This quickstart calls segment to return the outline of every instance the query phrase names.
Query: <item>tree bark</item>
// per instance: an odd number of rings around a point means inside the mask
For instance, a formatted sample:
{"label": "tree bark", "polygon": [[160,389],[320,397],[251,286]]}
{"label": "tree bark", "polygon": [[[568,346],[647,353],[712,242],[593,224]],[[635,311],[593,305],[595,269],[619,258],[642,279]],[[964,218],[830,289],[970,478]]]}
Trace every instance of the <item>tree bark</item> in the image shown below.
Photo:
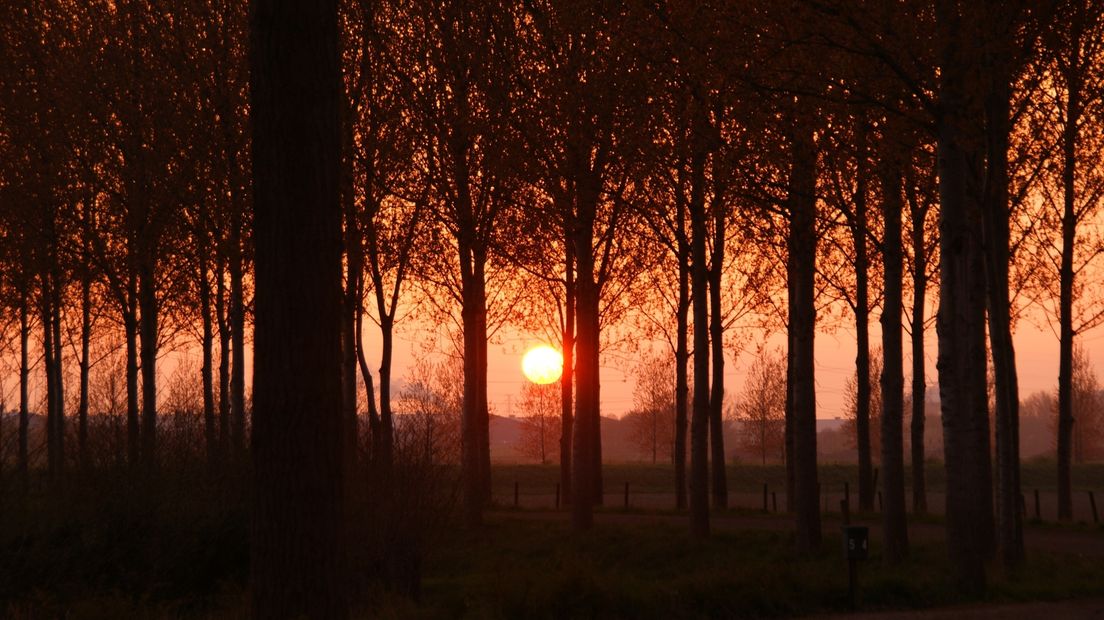
{"label": "tree bark", "polygon": [[141,347],[142,407],[142,451],[141,460],[147,468],[155,468],[157,460],[156,362],[158,347],[158,313],[155,286],[154,258],[150,256],[141,261],[138,273],[139,309],[139,327]]}
{"label": "tree bark", "polygon": [[128,285],[127,303],[123,317],[126,345],[126,373],[128,448],[128,463],[133,469],[139,465],[141,452],[140,433],[139,383],[138,344],[139,326],[136,303],[137,293],[136,294],[133,278]]}
{"label": "tree bark", "polygon": [[86,272],[81,278],[81,318],[80,341],[78,415],[78,451],[79,461],[82,469],[87,470],[90,465],[90,461],[87,442],[88,436],[90,349],[92,323],[91,318],[91,278]]}
{"label": "tree bark", "polygon": [[799,553],[808,554],[819,548],[821,540],[817,457],[814,344],[816,315],[815,304],[816,220],[816,177],[817,153],[812,129],[805,123],[799,121],[791,144],[790,215],[789,249],[795,270],[788,275],[793,280],[792,319],[793,335],[790,354],[793,359],[793,431],[794,495],[796,512],[797,546]]}
{"label": "tree bark", "polygon": [[229,456],[231,443],[230,432],[230,381],[231,339],[229,315],[227,311],[225,279],[226,272],[224,250],[218,250],[219,254],[216,261],[217,282],[215,304],[219,335],[219,360],[218,379],[219,393],[218,406],[219,428],[219,450],[220,458],[225,458]]}
{"label": "tree bark", "polygon": [[564,308],[565,316],[562,333],[562,352],[563,366],[561,378],[561,416],[560,463],[561,499],[566,506],[572,503],[572,446],[574,413],[574,397],[573,392],[575,333],[575,263],[572,239],[565,223],[565,289]]}
{"label": "tree bark", "polygon": [[855,249],[855,270],[856,280],[855,313],[857,346],[856,361],[856,426],[859,473],[859,510],[869,512],[873,511],[875,495],[870,434],[870,404],[871,398],[869,324],[870,305],[869,298],[869,262],[867,250],[867,175],[865,162],[860,162],[857,174],[858,188],[855,199],[855,210],[851,225],[851,234]]}
{"label": "tree bark", "polygon": [[927,257],[924,224],[926,217],[926,209],[921,209],[910,199],[912,220],[911,235],[914,261],[912,276],[913,293],[911,342],[912,362],[912,388],[911,447],[913,510],[916,515],[927,514],[925,464],[925,426],[926,404],[925,351],[924,341],[927,276]]}
{"label": "tree bark", "polygon": [[900,563],[908,553],[908,539],[905,497],[903,441],[904,394],[902,321],[903,304],[902,199],[901,176],[896,164],[887,154],[881,154],[881,176],[884,231],[883,253],[884,275],[884,300],[881,318],[883,359],[881,380],[882,408],[881,420],[882,476],[884,493],[883,514],[884,556],[890,564]]}
{"label": "tree bark", "polygon": [[[342,293],[340,175],[340,105],[342,89],[338,49],[337,2],[296,3],[277,0],[254,0],[251,18],[251,85],[256,259],[255,264],[256,295],[253,454],[253,504],[251,561],[252,611],[256,618],[345,618],[348,614],[346,568],[344,557],[344,475],[341,364]],[[237,408],[235,426],[244,421]]]}
{"label": "tree bark", "polygon": [[[206,453],[209,468],[215,472],[218,455],[218,443],[217,426],[215,414],[213,354],[214,332],[212,314],[211,286],[208,271],[208,235],[205,222],[199,233],[200,241],[198,254],[199,264],[197,284],[199,288],[200,306],[202,330],[201,339],[202,362],[201,373],[203,396],[203,412]],[[206,218],[205,212],[201,217]]]}
{"label": "tree bark", "polygon": [[725,251],[725,216],[720,188],[714,191],[713,204],[713,243],[712,262],[708,276],[710,311],[710,335],[712,351],[712,381],[709,405],[709,420],[711,452],[712,495],[714,508],[725,509],[728,505],[728,493],[725,466],[724,423],[723,418],[724,384],[724,344],[723,337],[724,329],[721,298],[721,290]]}
{"label": "tree bark", "polygon": [[708,490],[709,380],[709,363],[708,300],[707,296],[708,268],[706,261],[706,229],[704,201],[704,181],[705,153],[694,153],[691,165],[691,196],[689,204],[691,260],[691,291],[694,328],[693,332],[694,380],[690,454],[690,511],[692,536],[699,539],[708,537],[710,532]]}
{"label": "tree bark", "polygon": [[676,312],[676,405],[674,459],[676,502],[676,508],[680,510],[687,508],[687,443],[689,392],[689,345],[688,341],[690,302],[690,251],[686,233],[686,205],[684,200],[679,199],[677,205],[677,238],[679,291]]}
{"label": "tree bark", "polygon": [[598,193],[598,187],[591,187],[592,182],[586,182],[579,189],[579,207],[573,238],[577,269],[576,274],[577,293],[576,302],[576,383],[577,387],[575,428],[573,452],[573,484],[572,527],[576,532],[591,529],[593,522],[593,509],[599,489],[595,488],[595,462],[598,457],[596,431],[600,425],[599,392],[599,286],[595,279],[594,248],[594,224]]}
{"label": "tree bark", "polygon": [[241,205],[233,205],[231,218],[229,268],[230,282],[229,317],[232,345],[232,362],[230,382],[231,432],[232,442],[237,457],[244,455],[245,445],[246,410],[245,391],[244,303],[243,280],[244,261],[242,245],[242,234],[243,218]]}
{"label": "tree bark", "polygon": [[962,133],[970,126],[970,79],[977,62],[965,45],[970,36],[964,29],[955,2],[944,0],[936,3],[936,17],[945,38],[939,53],[941,69],[937,123],[937,159],[940,200],[940,302],[937,319],[939,379],[947,486],[946,511],[947,544],[956,583],[965,591],[983,592],[985,585],[986,534],[993,531],[988,525],[985,504],[991,502],[987,477],[989,467],[985,353],[985,302],[984,261],[980,246],[981,226],[980,206],[971,193],[969,138]]}
{"label": "tree bark", "polygon": [[27,491],[29,487],[29,460],[28,445],[29,423],[29,382],[30,376],[29,353],[30,326],[29,319],[29,297],[25,288],[21,293],[19,311],[20,317],[20,370],[19,395],[18,461],[19,474],[23,492]]}

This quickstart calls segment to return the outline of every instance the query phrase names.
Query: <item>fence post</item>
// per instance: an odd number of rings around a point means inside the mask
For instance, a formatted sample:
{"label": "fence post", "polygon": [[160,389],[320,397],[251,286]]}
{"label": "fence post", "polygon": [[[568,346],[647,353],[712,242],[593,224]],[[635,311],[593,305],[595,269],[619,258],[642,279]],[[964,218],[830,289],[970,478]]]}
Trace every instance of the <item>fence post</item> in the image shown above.
{"label": "fence post", "polygon": [[777,496],[776,492],[771,492],[771,496],[773,512],[776,513],[778,512],[777,505]]}
{"label": "fence post", "polygon": [[1090,502],[1093,518],[1094,523],[1099,523],[1099,519],[1095,500],[1093,491],[1088,491],[1088,494]]}
{"label": "fence post", "polygon": [[1039,489],[1035,488],[1034,491],[1034,502],[1035,518],[1041,520],[1040,496]]}
{"label": "fence post", "polygon": [[516,509],[519,505],[519,482],[515,481],[514,490],[514,506]]}
{"label": "fence post", "polygon": [[879,512],[883,512],[883,495],[881,491],[877,491],[878,504],[878,508]]}
{"label": "fence post", "polygon": [[762,509],[764,513],[768,512],[768,484],[764,481],[762,493],[763,507]]}

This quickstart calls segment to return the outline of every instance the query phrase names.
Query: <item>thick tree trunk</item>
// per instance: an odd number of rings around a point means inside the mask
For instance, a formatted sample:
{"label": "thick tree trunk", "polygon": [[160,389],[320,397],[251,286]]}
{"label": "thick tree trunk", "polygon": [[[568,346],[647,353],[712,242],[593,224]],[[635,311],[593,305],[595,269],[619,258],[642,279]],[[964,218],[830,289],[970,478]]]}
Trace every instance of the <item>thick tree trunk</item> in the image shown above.
{"label": "thick tree trunk", "polygon": [[895,163],[882,154],[881,173],[884,231],[883,253],[884,275],[884,300],[881,320],[883,360],[881,380],[882,410],[881,418],[882,476],[884,493],[883,514],[884,556],[890,564],[900,563],[908,552],[908,540],[905,495],[903,440],[904,393],[902,322],[903,303],[902,200],[901,177]]}
{"label": "thick tree trunk", "polygon": [[985,355],[985,301],[984,262],[980,246],[981,216],[976,198],[971,195],[970,167],[972,158],[967,149],[968,137],[961,135],[969,124],[970,77],[977,62],[961,47],[968,36],[953,4],[946,0],[936,3],[937,20],[947,37],[941,53],[937,158],[940,199],[940,302],[937,319],[939,379],[947,486],[946,509],[947,544],[956,583],[966,591],[981,592],[985,586],[985,561],[988,549],[987,536],[991,531],[984,506],[991,501],[987,476],[989,468]]}
{"label": "thick tree trunk", "polygon": [[560,476],[562,501],[566,505],[571,504],[573,495],[572,490],[572,447],[574,412],[574,392],[573,379],[574,375],[575,321],[575,279],[574,274],[575,264],[572,240],[569,232],[565,232],[565,289],[564,306],[565,316],[562,333],[562,352],[563,366],[561,378],[561,425],[560,448]]}
{"label": "thick tree trunk", "polygon": [[595,271],[593,241],[595,208],[598,193],[596,188],[590,191],[580,191],[580,207],[573,240],[577,267],[576,328],[576,383],[577,387],[575,428],[573,452],[573,484],[572,527],[576,532],[590,529],[593,523],[593,509],[599,489],[595,488],[595,462],[598,457],[596,431],[599,427],[599,297]]}
{"label": "thick tree trunk", "polygon": [[1014,567],[1022,563],[1024,555],[1019,452],[1019,402],[1018,383],[1011,329],[1011,312],[1009,295],[1010,221],[1008,190],[1008,157],[1010,126],[1011,84],[1002,54],[997,54],[997,66],[988,71],[993,84],[986,100],[987,121],[987,190],[983,207],[989,329],[996,384],[997,500],[997,539],[1002,561],[1006,567]]}
{"label": "thick tree trunk", "polygon": [[[345,512],[341,364],[342,293],[339,116],[342,88],[338,49],[337,2],[294,3],[277,0],[254,0],[251,24],[251,92],[255,217],[255,360],[252,447],[254,473],[251,566],[252,611],[255,618],[345,618],[348,614],[343,536]],[[242,402],[234,402],[236,440],[242,437]],[[240,321],[240,313],[232,308],[233,322]],[[235,375],[243,376],[236,359]]]}
{"label": "thick tree trunk", "polygon": [[393,464],[394,454],[394,429],[393,414],[391,402],[391,377],[393,361],[394,338],[393,331],[393,316],[381,312],[380,324],[382,345],[381,350],[381,362],[379,370],[380,435],[379,446],[380,451],[378,463],[388,472]]}
{"label": "thick tree trunk", "polygon": [[710,310],[710,333],[712,352],[712,381],[709,405],[709,420],[711,452],[712,495],[714,508],[725,509],[728,505],[728,493],[725,466],[724,423],[723,418],[724,384],[724,346],[723,336],[724,330],[721,297],[721,290],[725,251],[725,216],[720,191],[714,194],[713,217],[714,221],[712,263],[709,274]]}
{"label": "thick tree trunk", "polygon": [[141,347],[142,407],[142,461],[147,468],[155,467],[157,454],[156,365],[158,346],[158,313],[155,292],[154,257],[150,257],[140,263],[139,272],[139,326]]}
{"label": "thick tree trunk", "polygon": [[858,174],[858,190],[856,194],[854,218],[851,223],[851,234],[855,249],[856,296],[854,309],[857,341],[856,366],[856,434],[859,470],[859,510],[873,512],[875,491],[874,486],[870,431],[870,409],[871,399],[869,321],[870,308],[868,284],[869,264],[866,239],[867,231],[867,188],[865,163],[860,163]]}
{"label": "thick tree trunk", "polygon": [[684,201],[679,200],[677,207],[677,234],[679,291],[676,312],[676,401],[674,461],[676,500],[676,508],[680,510],[687,508],[687,441],[689,398],[689,345],[688,341],[690,302],[690,251],[685,227],[686,206]]}
{"label": "thick tree trunk", "polygon": [[693,404],[691,421],[690,468],[690,499],[691,533],[696,538],[705,538],[710,534],[708,491],[709,366],[708,299],[707,295],[708,269],[706,262],[706,216],[704,206],[704,171],[706,154],[695,153],[691,166],[691,196],[689,206],[689,213],[691,232],[690,243],[692,256],[691,285],[692,308],[694,328],[693,333],[694,377]]}
{"label": "thick tree trunk", "polygon": [[347,472],[356,471],[358,452],[358,425],[357,410],[358,406],[357,383],[357,309],[361,304],[360,293],[361,289],[363,253],[355,204],[352,194],[351,174],[348,169],[352,164],[346,156],[343,160],[342,180],[342,197],[345,227],[344,242],[346,272],[345,276],[342,315],[342,394],[343,406],[342,415],[345,426],[345,445],[343,449],[347,460]]}
{"label": "thick tree trunk", "polygon": [[795,280],[793,276],[796,272],[796,260],[792,253],[787,250],[787,320],[786,324],[787,346],[786,389],[783,450],[785,464],[786,486],[785,490],[786,500],[786,511],[793,514],[796,510],[795,496],[794,439],[794,402],[795,376],[794,369],[795,335],[794,326],[795,317],[794,292]]}
{"label": "thick tree trunk", "polygon": [[816,318],[815,301],[816,220],[816,173],[817,155],[812,130],[806,125],[800,125],[791,144],[790,215],[789,251],[793,257],[795,271],[789,275],[793,282],[793,334],[791,355],[793,359],[793,433],[794,489],[798,551],[807,555],[820,547],[821,530],[817,465],[814,339]]}
{"label": "thick tree trunk", "polygon": [[926,211],[915,207],[912,211],[912,242],[914,263],[912,276],[913,292],[911,345],[912,359],[912,385],[911,447],[913,510],[916,515],[927,514],[925,464],[925,426],[926,404],[925,351],[924,341],[927,276],[927,261],[924,223]]}

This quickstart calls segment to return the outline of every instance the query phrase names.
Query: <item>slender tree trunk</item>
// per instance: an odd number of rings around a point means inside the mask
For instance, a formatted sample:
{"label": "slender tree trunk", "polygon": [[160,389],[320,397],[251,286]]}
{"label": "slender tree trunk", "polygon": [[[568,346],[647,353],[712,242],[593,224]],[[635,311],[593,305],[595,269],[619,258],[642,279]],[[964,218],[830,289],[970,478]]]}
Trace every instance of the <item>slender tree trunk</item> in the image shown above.
{"label": "slender tree trunk", "polygon": [[573,392],[575,332],[575,279],[574,275],[575,263],[572,239],[565,225],[565,290],[564,305],[565,317],[562,334],[562,348],[563,368],[561,378],[561,425],[560,448],[560,476],[562,501],[566,506],[572,503],[572,452],[574,397]]}
{"label": "slender tree trunk", "polygon": [[884,152],[881,156],[881,176],[884,231],[883,253],[884,275],[884,299],[881,319],[883,360],[881,380],[882,410],[881,418],[882,476],[884,493],[883,514],[884,556],[890,564],[900,563],[908,553],[908,538],[905,495],[903,439],[904,394],[902,321],[903,304],[902,199],[901,176],[896,164]]}
{"label": "slender tree trunk", "polygon": [[224,252],[220,251],[216,265],[217,282],[215,303],[219,334],[219,364],[218,375],[219,397],[218,403],[219,421],[219,446],[220,458],[228,458],[230,451],[230,379],[231,341],[230,324],[226,301],[227,295],[225,284],[225,263]]}
{"label": "slender tree trunk", "polygon": [[686,203],[680,199],[677,205],[677,234],[679,291],[676,312],[676,406],[674,459],[676,502],[676,508],[680,510],[687,508],[687,440],[689,397],[689,345],[688,341],[690,302],[690,252],[685,223]]}
{"label": "slender tree trunk", "polygon": [[794,275],[797,271],[796,260],[792,252],[787,251],[787,320],[786,324],[787,346],[786,391],[785,408],[783,454],[785,463],[786,485],[786,511],[793,514],[796,510],[795,493],[794,430],[794,408],[795,372],[794,360],[795,344],[795,280]]}
{"label": "slender tree trunk", "polygon": [[218,450],[217,429],[215,415],[213,355],[214,332],[212,315],[211,287],[208,270],[208,252],[207,233],[204,228],[200,233],[198,285],[199,289],[202,330],[201,340],[202,358],[201,372],[203,396],[203,413],[207,462],[211,470],[215,472]]}
{"label": "slender tree trunk", "polygon": [[793,428],[794,494],[796,510],[797,546],[800,553],[809,554],[820,547],[821,531],[817,466],[814,340],[816,316],[815,302],[816,218],[816,175],[817,155],[812,130],[806,124],[797,128],[791,148],[792,163],[790,185],[790,229],[789,248],[796,270],[788,276],[793,280],[793,334],[791,354],[794,366],[793,403]]}
{"label": "slender tree trunk", "polygon": [[492,492],[490,450],[488,383],[488,333],[486,295],[486,267],[487,257],[485,248],[478,248],[475,255],[476,279],[480,310],[476,327],[478,337],[476,341],[477,353],[476,376],[478,389],[477,393],[478,433],[480,456],[479,468],[481,500],[484,506],[489,506],[492,498]]}
{"label": "slender tree trunk", "polygon": [[866,236],[868,232],[867,219],[867,174],[865,162],[860,162],[860,168],[857,173],[858,189],[855,199],[855,211],[851,226],[851,234],[855,249],[856,296],[854,309],[857,341],[856,366],[856,433],[859,469],[859,510],[869,512],[873,511],[875,491],[874,487],[870,429],[870,411],[871,399],[869,322],[870,307],[868,285],[869,264]]}
{"label": "slender tree trunk", "polygon": [[241,205],[235,205],[232,212],[229,265],[230,279],[230,301],[229,314],[232,345],[232,362],[230,382],[231,409],[232,415],[231,437],[236,455],[243,455],[245,447],[246,408],[245,393],[244,311],[243,274],[244,263],[241,234],[243,222]]}
{"label": "slender tree trunk", "polygon": [[53,323],[55,319],[54,310],[52,306],[52,284],[48,275],[43,273],[42,279],[42,302],[43,357],[46,385],[46,429],[47,469],[50,480],[55,482],[60,476],[58,462],[59,438],[57,434],[57,417],[59,396],[55,380],[55,365],[60,361],[55,358],[54,334]]}
{"label": "slender tree trunk", "polygon": [[710,298],[710,333],[712,352],[712,382],[709,407],[713,505],[720,510],[728,507],[728,493],[725,466],[724,426],[723,415],[724,387],[724,331],[721,296],[721,290],[725,251],[725,217],[721,193],[718,189],[713,197],[713,247],[712,264],[708,275]]}
{"label": "slender tree trunk", "polygon": [[[1079,81],[1067,78],[1067,96],[1065,104],[1065,121],[1062,138],[1062,177],[1063,199],[1062,230],[1062,250],[1059,272],[1059,357],[1057,446],[1058,516],[1060,520],[1072,520],[1072,496],[1071,473],[1072,439],[1074,424],[1072,392],[1073,350],[1075,333],[1073,325],[1073,294],[1075,282],[1075,272],[1073,266],[1078,218],[1076,211],[1076,147],[1081,116],[1081,89]],[[1069,76],[1075,76],[1079,72],[1070,70]]]}
{"label": "slender tree trunk", "polygon": [[[251,89],[255,222],[255,358],[254,395],[256,411],[252,426],[253,502],[251,561],[252,612],[255,618],[345,618],[348,614],[344,529],[345,510],[341,365],[342,289],[340,175],[340,101],[343,92],[339,59],[337,3],[332,0],[314,3],[294,3],[277,0],[254,0],[251,15]],[[234,389],[242,388],[240,288],[231,303],[235,335]],[[243,393],[234,395],[235,441],[244,436]]]}
{"label": "slender tree trunk", "polygon": [[[363,346],[363,326],[364,310],[362,305],[357,306],[355,320],[355,339],[357,360],[365,387],[368,413],[369,432],[371,443],[371,460],[373,465],[378,464],[378,456],[381,451],[380,443],[382,423],[376,405],[375,390]],[[359,283],[363,286],[363,280]]]}
{"label": "slender tree trunk", "polygon": [[139,326],[141,347],[142,409],[142,460],[146,467],[155,467],[157,460],[156,361],[158,347],[158,313],[155,292],[154,257],[148,257],[139,265]]}
{"label": "slender tree trunk", "polygon": [[706,263],[706,217],[704,205],[704,181],[705,153],[695,153],[691,165],[691,196],[689,206],[691,233],[690,242],[692,255],[691,290],[694,331],[694,379],[693,404],[691,420],[690,491],[691,534],[696,538],[706,538],[710,534],[708,488],[709,380],[709,359],[710,355],[708,323],[708,267]]}
{"label": "slender tree trunk", "polygon": [[127,298],[127,307],[124,311],[123,319],[126,343],[126,369],[128,460],[128,464],[135,468],[139,465],[141,452],[140,431],[138,340],[139,326],[136,303],[137,294],[132,278]]}
{"label": "slender tree trunk", "polygon": [[987,414],[985,379],[985,302],[984,263],[980,246],[981,227],[979,206],[971,194],[969,137],[962,135],[969,123],[970,76],[977,63],[962,43],[968,38],[954,2],[943,0],[936,3],[936,17],[946,39],[940,51],[941,69],[937,126],[937,158],[940,200],[940,301],[937,319],[939,380],[946,474],[946,519],[947,543],[955,581],[964,591],[983,592],[985,585],[985,572],[987,520],[983,504],[991,501],[986,476],[989,461],[987,424],[981,423]]}
{"label": "slender tree trunk", "polygon": [[82,274],[81,287],[81,320],[80,343],[78,412],[78,448],[79,460],[82,469],[87,470],[90,465],[90,458],[87,442],[88,436],[90,349],[92,323],[91,318],[91,283],[89,274]]}
{"label": "slender tree trunk", "polygon": [[914,260],[912,277],[913,293],[911,344],[912,358],[912,387],[911,448],[913,505],[914,514],[919,515],[927,514],[925,471],[925,426],[926,404],[925,351],[924,341],[927,276],[927,261],[924,224],[926,217],[926,209],[913,208],[912,213],[912,243]]}
{"label": "slender tree trunk", "polygon": [[29,423],[29,380],[30,376],[29,353],[30,328],[29,317],[29,299],[25,288],[21,293],[19,312],[20,316],[20,370],[19,395],[18,461],[19,474],[23,492],[27,491],[29,487],[29,462],[28,445]]}
{"label": "slender tree trunk", "polygon": [[54,389],[56,394],[55,403],[54,430],[56,438],[56,471],[59,476],[63,474],[65,462],[65,406],[63,374],[63,354],[61,330],[62,312],[62,292],[60,284],[61,278],[55,271],[54,279],[55,285],[53,290],[52,313],[52,325],[53,333],[52,342],[54,349],[53,355],[55,362],[53,369],[53,375]]}

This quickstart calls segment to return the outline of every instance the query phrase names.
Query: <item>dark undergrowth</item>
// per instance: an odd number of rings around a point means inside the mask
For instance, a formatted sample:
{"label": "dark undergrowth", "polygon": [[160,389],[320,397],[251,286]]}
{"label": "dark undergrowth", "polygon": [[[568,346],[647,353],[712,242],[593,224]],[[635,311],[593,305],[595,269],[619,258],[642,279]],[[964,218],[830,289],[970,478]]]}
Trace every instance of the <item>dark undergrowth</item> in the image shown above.
{"label": "dark undergrowth", "polygon": [[[847,573],[838,533],[828,526],[822,551],[810,558],[797,558],[790,533],[773,531],[718,532],[707,543],[692,540],[680,523],[606,523],[583,535],[572,535],[565,520],[535,520],[501,512],[479,531],[465,531],[455,525],[450,473],[416,469],[396,471],[393,489],[375,489],[355,506],[350,551],[355,569],[355,617],[417,618],[701,618],[778,617],[848,610]],[[0,500],[0,616],[10,618],[234,618],[248,616],[248,492],[245,475],[211,478],[203,467],[148,473],[105,471],[33,489],[27,496],[8,490]],[[919,545],[902,566],[884,565],[876,541],[870,559],[860,566],[862,602],[865,609],[911,609],[967,602],[950,581],[942,544]],[[1101,558],[1031,553],[1029,564],[1017,574],[1003,574],[994,568],[987,601],[1051,600],[1100,595],[1104,564]],[[410,493],[410,488],[434,488],[433,493]],[[1097,527],[1086,527],[1086,535],[1100,535]]]}

